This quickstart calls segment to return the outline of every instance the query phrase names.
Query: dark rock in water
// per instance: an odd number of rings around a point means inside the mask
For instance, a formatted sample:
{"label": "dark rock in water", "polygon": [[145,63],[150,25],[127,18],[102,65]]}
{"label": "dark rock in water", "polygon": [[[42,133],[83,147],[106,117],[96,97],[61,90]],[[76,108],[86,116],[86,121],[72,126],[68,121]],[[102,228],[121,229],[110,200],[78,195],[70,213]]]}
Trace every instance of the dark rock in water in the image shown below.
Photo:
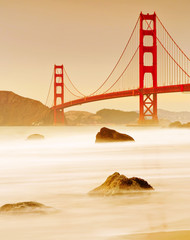
{"label": "dark rock in water", "polygon": [[31,202],[22,202],[11,204],[6,204],[1,207],[0,208],[0,213],[10,213],[15,214],[32,213],[38,213],[42,214],[46,213],[51,209],[53,208],[49,207],[48,207],[40,203],[36,202],[35,202],[29,201]]}
{"label": "dark rock in water", "polygon": [[181,128],[182,126],[181,122],[179,121],[174,121],[176,122],[172,122],[169,126],[171,128]]}
{"label": "dark rock in water", "polygon": [[27,140],[40,140],[44,139],[44,136],[39,134],[33,134],[29,136],[28,135]]}
{"label": "dark rock in water", "polygon": [[134,139],[130,136],[126,134],[123,134],[111,129],[104,127],[99,130],[101,131],[97,133],[96,138],[96,142],[109,142],[130,141],[134,141]]}
{"label": "dark rock in water", "polygon": [[135,177],[129,178],[123,175],[121,175],[117,172],[115,172],[115,173],[109,176],[103,184],[89,192],[90,195],[105,195],[110,196],[108,195],[124,194],[130,191],[154,190],[152,186],[148,184],[148,182],[140,178]]}

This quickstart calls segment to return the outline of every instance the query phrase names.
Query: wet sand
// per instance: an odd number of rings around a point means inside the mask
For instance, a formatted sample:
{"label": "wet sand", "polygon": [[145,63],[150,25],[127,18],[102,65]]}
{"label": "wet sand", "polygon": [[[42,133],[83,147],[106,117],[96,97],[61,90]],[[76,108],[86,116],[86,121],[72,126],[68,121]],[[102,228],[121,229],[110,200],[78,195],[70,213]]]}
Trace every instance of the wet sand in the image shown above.
{"label": "wet sand", "polygon": [[112,240],[189,240],[190,238],[190,231],[186,230],[182,231],[179,231],[163,232],[150,233],[138,234],[124,236],[124,235],[119,236],[112,238],[109,239]]}

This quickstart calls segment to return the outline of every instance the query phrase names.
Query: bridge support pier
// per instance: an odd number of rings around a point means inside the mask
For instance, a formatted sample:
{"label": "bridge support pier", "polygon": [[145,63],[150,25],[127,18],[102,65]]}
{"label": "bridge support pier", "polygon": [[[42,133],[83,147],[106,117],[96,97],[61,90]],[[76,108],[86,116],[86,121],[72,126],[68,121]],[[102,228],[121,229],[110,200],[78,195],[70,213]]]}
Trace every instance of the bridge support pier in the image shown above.
{"label": "bridge support pier", "polygon": [[54,125],[64,125],[64,109],[56,109],[56,106],[64,103],[64,82],[63,69],[63,65],[57,66],[59,65],[54,65]]}
{"label": "bridge support pier", "polygon": [[[145,15],[141,13],[140,16],[140,34],[139,57],[139,79],[140,93],[139,97],[140,99],[139,122],[141,124],[157,123],[158,122],[157,111],[157,95],[156,93],[150,94],[144,94],[143,91],[145,84],[146,79],[145,78],[145,74],[150,74],[152,77],[152,86],[153,88],[157,88],[157,46],[156,23],[156,14],[150,15],[149,14]],[[148,53],[152,54],[152,61],[149,65],[145,64],[145,54],[146,54]],[[152,45],[145,45],[145,37],[148,36],[152,37]]]}

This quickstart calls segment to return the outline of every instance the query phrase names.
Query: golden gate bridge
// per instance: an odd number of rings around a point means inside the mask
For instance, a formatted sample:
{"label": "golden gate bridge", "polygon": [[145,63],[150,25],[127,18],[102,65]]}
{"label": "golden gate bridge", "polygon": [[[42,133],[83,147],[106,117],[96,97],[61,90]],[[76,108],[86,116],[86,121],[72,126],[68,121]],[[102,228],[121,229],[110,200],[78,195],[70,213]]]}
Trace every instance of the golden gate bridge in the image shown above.
{"label": "golden gate bridge", "polygon": [[135,96],[139,96],[139,123],[143,124],[151,121],[155,123],[158,121],[157,112],[157,94],[164,93],[181,92],[190,91],[190,77],[189,64],[190,60],[174,40],[156,14],[144,14],[141,12],[129,39],[121,55],[112,71],[102,84],[94,91],[87,95],[83,94],[73,83],[63,65],[54,65],[54,70],[46,102],[46,106],[50,98],[53,86],[53,102],[51,107],[54,112],[54,124],[64,124],[64,109],[72,106],[108,99]]}

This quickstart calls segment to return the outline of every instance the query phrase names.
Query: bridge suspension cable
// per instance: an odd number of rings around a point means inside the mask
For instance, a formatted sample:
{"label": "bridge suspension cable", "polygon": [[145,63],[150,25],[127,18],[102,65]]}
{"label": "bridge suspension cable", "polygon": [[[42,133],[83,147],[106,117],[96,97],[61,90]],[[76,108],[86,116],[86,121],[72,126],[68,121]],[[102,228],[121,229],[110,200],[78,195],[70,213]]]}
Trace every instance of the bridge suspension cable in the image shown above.
{"label": "bridge suspension cable", "polygon": [[92,93],[88,96],[91,96],[98,92],[106,83],[109,80],[113,73],[114,72],[121,61],[121,60],[129,45],[137,27],[138,26],[140,17],[139,17],[136,22],[135,27],[134,27],[132,32],[126,45],[116,64],[112,70],[111,72],[106,79],[100,86],[101,87],[97,87],[99,88],[97,89]]}
{"label": "bridge suspension cable", "polygon": [[[149,98],[150,94],[154,94],[168,92],[173,92],[186,91],[190,91],[190,72],[189,65],[190,59],[177,44],[166,29],[160,19],[155,14],[151,15],[141,14],[136,23],[129,38],[129,39],[116,64],[104,82],[94,91],[88,95],[83,94],[74,84],[71,80],[65,68],[63,69],[64,75],[64,89],[63,93],[64,99],[64,103],[62,104],[57,103],[54,109],[63,109],[67,107],[100,100],[126,96],[134,96],[147,95],[145,100]],[[143,86],[139,87],[140,71],[139,67],[143,60],[143,78]],[[156,85],[153,81],[153,74],[156,70]],[[140,46],[142,50],[142,39],[143,41],[143,59],[140,53]],[[145,31],[140,43],[139,40],[144,29]],[[49,89],[46,103],[51,91]],[[59,98],[60,92],[57,92],[57,98]],[[57,86],[56,91],[58,91],[59,85],[58,83]],[[50,87],[51,88],[53,80],[51,80]],[[59,78],[59,73],[57,73],[57,78]]]}
{"label": "bridge suspension cable", "polygon": [[72,86],[78,93],[84,97],[86,96],[78,90],[70,79],[69,75],[68,75],[66,70],[64,67],[64,73],[65,73],[67,77],[69,82],[70,82]]}
{"label": "bridge suspension cable", "polygon": [[189,62],[190,60],[190,59],[179,46],[169,33],[161,21],[157,15],[156,16],[156,17],[159,22],[165,31],[176,46],[180,51],[188,60]]}
{"label": "bridge suspension cable", "polygon": [[[158,29],[158,33],[156,37],[157,41],[161,47],[160,51],[158,51],[159,55],[158,64],[159,71],[158,72],[159,75],[158,80],[158,85],[162,86],[163,85],[167,86],[172,85],[176,85],[190,83],[190,77],[188,65],[189,61],[189,59],[187,56],[177,44],[173,39],[164,26],[157,16],[157,18],[160,24],[161,28]],[[148,27],[152,30],[153,30],[152,26],[149,24],[151,23],[146,20],[145,20]],[[165,51],[166,55],[163,55]]]}
{"label": "bridge suspension cable", "polygon": [[[65,68],[63,68],[64,74],[64,89],[66,93],[66,91],[72,96],[78,98],[85,97],[85,95],[78,90],[73,83],[70,78]],[[54,78],[54,73],[53,71],[50,83],[47,97],[45,103],[46,106],[50,104],[48,104],[50,98],[51,92],[52,87]],[[53,106],[53,99],[52,101],[52,102],[50,106]],[[58,81],[60,84],[61,79],[59,79]],[[65,100],[68,100],[69,100],[66,96]],[[69,88],[73,88],[73,91],[71,89]],[[75,90],[76,92],[75,94],[74,92]],[[51,97],[53,98],[53,96]]]}
{"label": "bridge suspension cable", "polygon": [[[128,66],[126,68],[126,62],[130,63],[128,65],[130,65],[135,56],[137,51],[137,47],[139,46],[138,39],[138,34],[139,34],[137,26],[138,26],[140,17],[139,17],[136,22],[128,41],[118,60],[116,64],[109,75],[103,83],[94,92],[88,95],[87,96],[80,91],[78,89],[73,83],[70,78],[65,68],[63,69],[64,73],[64,100],[65,102],[75,100],[73,99],[92,96],[99,93],[100,90],[102,90],[102,94],[106,92],[106,93],[115,86],[121,78],[123,78],[125,73],[128,68]],[[138,85],[138,78],[136,75],[136,83],[134,84],[135,81],[132,81],[132,75],[135,75],[131,73],[130,74],[129,81],[130,79],[132,83],[130,84]],[[50,90],[52,86],[52,80],[50,84],[50,86],[46,103],[47,104],[50,93]],[[124,80],[122,80],[120,84],[118,86],[122,87],[124,90]],[[106,87],[106,83],[109,83],[109,86]]]}
{"label": "bridge suspension cable", "polygon": [[53,78],[54,76],[52,71],[52,76],[50,82],[48,93],[47,97],[46,98],[45,105],[47,106],[48,105],[48,101],[50,96],[52,86],[53,80]]}
{"label": "bridge suspension cable", "polygon": [[130,65],[132,62],[139,49],[139,45],[136,50],[131,59],[124,70],[119,77],[111,86],[111,87],[106,90],[103,94],[107,93],[110,89],[113,89],[111,88],[117,84],[117,83],[121,78],[127,70]]}

